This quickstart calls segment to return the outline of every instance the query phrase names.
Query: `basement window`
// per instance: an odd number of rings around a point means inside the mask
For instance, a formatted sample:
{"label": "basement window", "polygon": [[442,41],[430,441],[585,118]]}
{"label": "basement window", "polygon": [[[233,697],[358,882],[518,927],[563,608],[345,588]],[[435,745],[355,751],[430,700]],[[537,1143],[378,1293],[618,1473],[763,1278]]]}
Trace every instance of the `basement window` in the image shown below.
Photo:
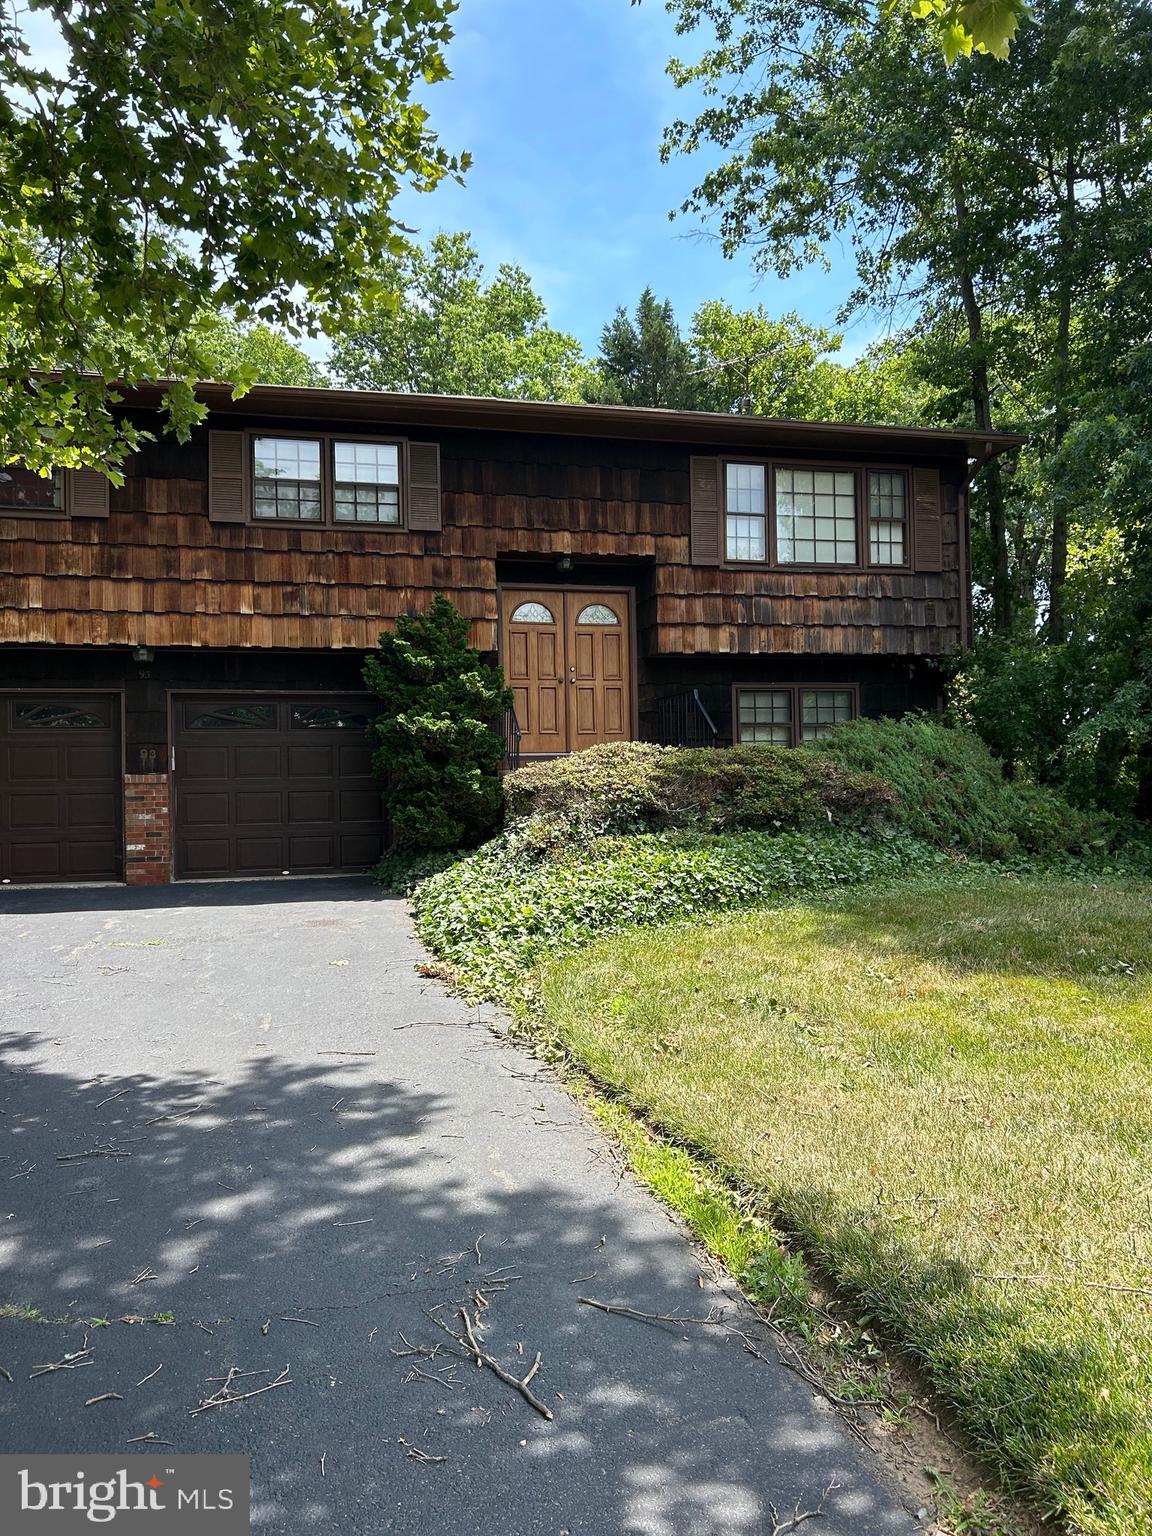
{"label": "basement window", "polygon": [[857,713],[857,693],[854,687],[809,687],[790,685],[767,687],[736,687],[735,692],[735,739],[737,744],[791,746],[820,739],[830,733],[837,724],[853,719]]}

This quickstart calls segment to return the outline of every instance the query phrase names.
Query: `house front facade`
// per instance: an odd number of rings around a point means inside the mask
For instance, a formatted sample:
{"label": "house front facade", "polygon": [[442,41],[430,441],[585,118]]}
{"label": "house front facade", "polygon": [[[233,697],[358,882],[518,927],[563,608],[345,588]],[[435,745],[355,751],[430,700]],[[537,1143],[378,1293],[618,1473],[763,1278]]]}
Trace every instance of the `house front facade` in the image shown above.
{"label": "house front facade", "polygon": [[[678,744],[801,743],[856,715],[889,715],[938,706],[942,662],[970,640],[967,492],[975,467],[1016,439],[953,432],[844,426],[651,410],[260,386],[235,402],[226,386],[203,385],[209,418],[186,445],[159,435],[130,459],[122,488],[86,470],[43,480],[11,465],[0,471],[0,881],[166,880],[338,872],[371,867],[385,834],[364,730],[373,708],[360,680],[363,655],[400,614],[419,611],[442,591],[470,618],[475,646],[502,663],[516,699],[508,750],[524,759],[636,738]],[[125,412],[155,431],[158,390],[125,390]]]}

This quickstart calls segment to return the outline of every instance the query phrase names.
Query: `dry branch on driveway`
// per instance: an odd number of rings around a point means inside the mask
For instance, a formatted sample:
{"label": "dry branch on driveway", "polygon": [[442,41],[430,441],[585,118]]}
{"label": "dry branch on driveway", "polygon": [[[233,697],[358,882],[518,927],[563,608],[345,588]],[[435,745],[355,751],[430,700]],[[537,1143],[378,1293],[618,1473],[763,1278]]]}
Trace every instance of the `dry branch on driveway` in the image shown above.
{"label": "dry branch on driveway", "polygon": [[[240,1402],[282,1386],[291,1385],[290,1366],[286,1365],[274,1381],[248,1391],[238,1392],[234,1391],[232,1385],[236,1380],[260,1374],[268,1374],[264,1371],[242,1372],[235,1366],[231,1366],[218,1391],[204,1399],[194,1408],[189,1411],[189,1416],[195,1416],[207,1410],[223,1406],[229,1403]],[[212,1380],[220,1378],[208,1378]]]}
{"label": "dry branch on driveway", "polygon": [[92,1348],[85,1346],[82,1350],[66,1353],[59,1361],[45,1363],[34,1367],[29,1379],[63,1370],[70,1370],[93,1365]]}
{"label": "dry branch on driveway", "polygon": [[779,1356],[773,1362],[759,1350],[747,1334],[727,1321],[725,1317],[711,1312],[705,1317],[670,1314],[651,1314],[620,1304],[610,1304],[580,1295],[579,1302],[611,1315],[618,1315],[646,1322],[718,1327],[742,1341],[746,1350],[756,1358],[769,1364],[779,1363],[799,1376],[836,1407],[856,1409],[866,1407],[883,1408],[883,1399],[867,1398],[847,1398],[834,1392],[815,1374],[808,1369],[799,1350],[781,1327],[769,1318],[758,1314],[758,1319],[795,1358],[791,1360]]}
{"label": "dry branch on driveway", "polygon": [[475,1337],[471,1320],[465,1308],[460,1306],[457,1310],[466,1331],[462,1336],[430,1312],[426,1312],[425,1316],[457,1343],[478,1366],[486,1366],[501,1380],[518,1392],[543,1418],[550,1422],[554,1420],[553,1411],[535,1395],[529,1384],[539,1369],[542,1358],[538,1352],[527,1375],[521,1378],[506,1370],[493,1356],[482,1349]]}

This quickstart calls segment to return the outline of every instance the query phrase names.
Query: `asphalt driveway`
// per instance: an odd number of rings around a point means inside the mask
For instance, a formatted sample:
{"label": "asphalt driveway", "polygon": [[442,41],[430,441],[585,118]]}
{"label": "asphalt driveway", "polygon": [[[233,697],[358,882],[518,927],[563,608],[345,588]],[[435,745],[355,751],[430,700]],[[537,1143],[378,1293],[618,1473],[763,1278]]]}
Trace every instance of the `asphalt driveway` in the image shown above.
{"label": "asphalt driveway", "polygon": [[[708,1280],[681,1230],[619,1167],[608,1143],[532,1058],[494,1037],[483,1019],[415,972],[421,956],[403,908],[362,881],[312,881],[119,890],[8,892],[0,895],[0,1245],[0,1368],[0,1450],[75,1452],[239,1452],[252,1456],[254,1530],[457,1536],[758,1536],[825,1499],[813,1536],[906,1536],[917,1524],[880,1485],[867,1455],[793,1373],[754,1357],[734,1333],[613,1317],[578,1303],[582,1294],[657,1314],[702,1315],[717,1306],[771,1357],[772,1337]],[[426,1313],[460,1326],[455,1307],[481,1291],[484,1346],[519,1375],[542,1355],[532,1387],[556,1415],[550,1424],[490,1372],[451,1358],[397,1352],[451,1343]],[[194,1414],[236,1366],[235,1393],[284,1378],[275,1389]],[[87,1346],[92,1364],[32,1376],[32,1371]]]}

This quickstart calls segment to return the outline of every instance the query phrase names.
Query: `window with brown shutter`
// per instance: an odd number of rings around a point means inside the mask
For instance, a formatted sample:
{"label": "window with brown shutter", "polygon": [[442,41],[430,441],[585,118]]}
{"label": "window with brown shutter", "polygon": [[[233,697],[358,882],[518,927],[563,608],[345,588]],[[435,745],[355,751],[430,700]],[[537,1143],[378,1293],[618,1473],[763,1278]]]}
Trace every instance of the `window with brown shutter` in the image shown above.
{"label": "window with brown shutter", "polygon": [[243,523],[246,517],[246,494],[245,433],[234,431],[212,430],[209,434],[209,461],[208,514],[211,521],[225,523]]}
{"label": "window with brown shutter", "polygon": [[104,474],[95,469],[71,469],[65,473],[64,501],[65,509],[70,516],[78,518],[108,518],[110,514],[110,482]]}
{"label": "window with brown shutter", "polygon": [[439,444],[410,442],[408,446],[409,478],[408,497],[408,524],[410,529],[418,531],[439,531],[442,526],[442,506]]}
{"label": "window with brown shutter", "polygon": [[936,468],[918,468],[913,471],[913,545],[916,570],[923,572],[940,572],[943,568],[943,541],[940,476]]}
{"label": "window with brown shutter", "polygon": [[209,518],[220,523],[275,523],[289,526],[370,529],[439,529],[441,525],[439,447],[435,444],[409,444],[399,438],[360,437],[323,431],[304,432],[271,428],[209,431]]}
{"label": "window with brown shutter", "polygon": [[721,481],[721,460],[713,457],[692,456],[690,460],[690,560],[695,565],[718,565],[720,561]]}
{"label": "window with brown shutter", "polygon": [[74,517],[107,519],[110,514],[109,479],[96,469],[56,469],[49,475],[43,476],[18,463],[0,466],[0,516],[16,516],[33,518]]}

